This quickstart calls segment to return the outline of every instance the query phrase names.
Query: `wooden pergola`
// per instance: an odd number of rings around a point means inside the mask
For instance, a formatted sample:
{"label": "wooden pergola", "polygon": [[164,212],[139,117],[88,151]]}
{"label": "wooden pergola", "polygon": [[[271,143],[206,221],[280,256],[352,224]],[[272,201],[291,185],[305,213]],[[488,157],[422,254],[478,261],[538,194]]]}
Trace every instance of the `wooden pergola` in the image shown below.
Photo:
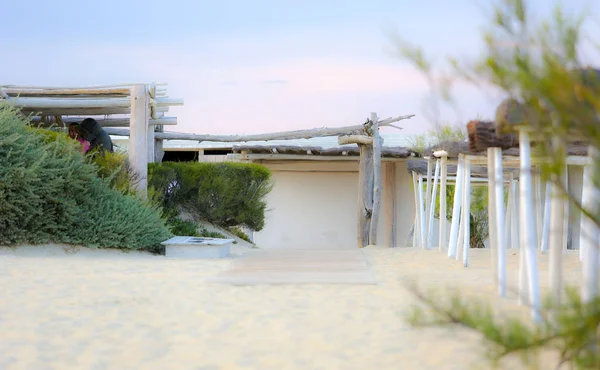
{"label": "wooden pergola", "polygon": [[165,116],[171,106],[183,106],[183,99],[176,99],[168,97],[166,83],[142,83],[140,84],[126,84],[99,86],[61,87],[33,86],[0,85],[0,99],[8,102],[20,109],[23,114],[29,117],[32,123],[43,127],[58,126],[74,122],[78,123],[89,117],[95,118],[108,133],[116,127],[129,127],[128,131],[131,143],[128,153],[130,162],[135,172],[140,176],[140,180],[136,185],[141,195],[145,196],[147,189],[147,179],[148,163],[160,160],[161,144],[160,138],[155,144],[156,133],[162,132],[165,125],[177,125],[177,118]]}

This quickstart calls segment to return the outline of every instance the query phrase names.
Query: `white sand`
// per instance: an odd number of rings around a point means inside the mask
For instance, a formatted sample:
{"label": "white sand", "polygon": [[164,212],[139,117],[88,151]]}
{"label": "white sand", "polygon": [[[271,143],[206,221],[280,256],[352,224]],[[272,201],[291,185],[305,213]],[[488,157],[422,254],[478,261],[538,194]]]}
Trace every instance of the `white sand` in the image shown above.
{"label": "white sand", "polygon": [[[459,285],[466,293],[494,297],[487,251],[472,250],[473,265],[465,270],[458,261],[448,260],[441,252],[371,247],[364,250],[378,285],[281,285],[237,286],[203,283],[206,279],[229,267],[231,260],[178,260],[136,253],[125,254],[114,251],[83,250],[66,255],[55,247],[0,250],[0,369],[393,369],[484,369],[489,367],[482,360],[480,338],[463,330],[441,329],[411,329],[404,323],[402,315],[415,301],[403,287],[405,280],[415,276],[425,287]],[[580,279],[580,265],[574,252],[566,256],[566,275],[572,282]],[[517,287],[516,256],[509,255],[510,288]],[[503,301],[504,306],[518,309],[513,299]],[[235,246],[235,254],[254,251]],[[542,256],[542,270],[548,270],[546,258]],[[541,282],[546,283],[547,273],[542,271]]]}

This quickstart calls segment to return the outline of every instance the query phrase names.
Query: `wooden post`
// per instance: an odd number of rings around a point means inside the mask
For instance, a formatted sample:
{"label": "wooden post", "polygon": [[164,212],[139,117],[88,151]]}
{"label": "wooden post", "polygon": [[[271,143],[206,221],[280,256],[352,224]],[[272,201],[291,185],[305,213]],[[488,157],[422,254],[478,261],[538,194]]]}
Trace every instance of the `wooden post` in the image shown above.
{"label": "wooden post", "polygon": [[498,258],[497,231],[498,233],[497,226],[496,199],[495,194],[496,180],[497,178],[495,172],[496,168],[495,163],[495,154],[493,146],[487,149],[487,160],[488,182],[488,224],[490,248],[490,257],[492,269],[492,273],[494,284],[498,283],[497,279],[498,275]]}
{"label": "wooden post", "polygon": [[135,173],[140,177],[136,185],[136,189],[140,197],[147,198],[148,155],[148,123],[149,117],[148,113],[149,99],[148,93],[146,85],[140,84],[132,85],[131,92],[130,139],[129,156],[129,160]]}
{"label": "wooden post", "polygon": [[464,200],[463,209],[465,217],[464,218],[464,226],[463,263],[464,267],[469,267],[470,237],[470,212],[471,198],[470,194],[471,190],[471,183],[470,179],[471,173],[471,166],[470,161],[467,157],[465,160],[464,178],[465,177],[464,181],[463,200]]}
{"label": "wooden post", "polygon": [[440,215],[439,238],[439,246],[440,252],[447,248],[447,221],[446,217],[447,209],[447,204],[446,200],[447,194],[447,156],[445,155],[441,157],[441,170],[440,193]]}
{"label": "wooden post", "polygon": [[419,247],[421,242],[421,230],[420,232],[421,222],[420,213],[421,209],[419,201],[420,199],[418,190],[419,186],[418,175],[413,170],[412,174],[414,190],[415,206],[415,224],[413,233],[414,237],[413,247]]}
{"label": "wooden post", "polygon": [[437,188],[440,169],[440,161],[441,160],[437,159],[434,174],[434,179],[433,183],[432,190],[431,202],[429,206],[428,223],[427,238],[428,244],[426,245],[426,249],[429,249],[431,242],[431,234],[433,229],[435,208],[437,193]]}
{"label": "wooden post", "polygon": [[418,179],[419,210],[420,223],[421,241],[421,247],[425,249],[426,237],[426,227],[424,206],[423,199],[423,176],[419,174]]}
{"label": "wooden post", "polygon": [[[555,304],[559,304],[561,299],[562,291],[562,264],[563,252],[564,234],[565,200],[558,185],[550,185],[550,195],[551,199],[550,206],[549,228],[548,233],[552,233],[552,237],[548,237],[549,261],[549,284],[551,291],[551,296]],[[564,176],[559,176],[556,180],[564,183]]]}
{"label": "wooden post", "polygon": [[529,303],[531,307],[533,320],[537,322],[541,321],[540,310],[540,294],[538,280],[538,273],[536,256],[536,252],[537,240],[536,242],[537,231],[535,223],[535,213],[533,201],[532,180],[531,150],[529,133],[523,129],[519,129],[520,175],[520,233],[521,247],[525,253],[525,259],[526,265],[529,295]]}
{"label": "wooden post", "polygon": [[[582,212],[580,222],[580,240],[579,247],[580,245],[579,255],[580,261],[583,261],[588,246],[593,244],[593,240],[590,237],[591,224],[587,224],[592,221]],[[583,209],[590,209],[590,205],[593,204],[593,200],[592,196],[593,192],[593,180],[591,177],[591,165],[587,165],[583,167],[582,205]]]}
{"label": "wooden post", "polygon": [[431,195],[432,185],[432,168],[433,160],[430,156],[427,160],[427,178],[425,200],[425,236],[424,240],[423,247],[427,249],[429,244],[429,219]]}
{"label": "wooden post", "polygon": [[381,179],[381,162],[382,140],[379,134],[379,127],[377,113],[371,113],[370,119],[372,123],[373,147],[373,201],[372,214],[370,224],[369,244],[373,245],[377,245],[377,233],[380,210],[380,204],[382,188]]}
{"label": "wooden post", "polygon": [[397,246],[396,239],[397,241],[397,219],[396,196],[396,166],[394,162],[387,162],[385,165],[385,191],[386,199],[385,203],[386,207],[386,225],[387,245],[392,248]]}
{"label": "wooden post", "polygon": [[449,240],[448,255],[449,258],[452,258],[456,256],[459,229],[461,213],[462,187],[463,173],[463,165],[462,154],[458,160],[453,205],[450,234]]}
{"label": "wooden post", "polygon": [[[164,156],[163,141],[162,139],[156,139],[155,137],[154,146],[154,155],[155,157],[153,162],[158,163],[162,162]],[[164,130],[164,126],[162,125],[156,125],[155,128],[155,132],[162,133]]]}
{"label": "wooden post", "polygon": [[372,164],[373,158],[373,147],[366,145],[359,145],[360,154],[359,171],[359,180],[358,223],[358,247],[361,248],[369,245],[369,236],[370,226],[373,204],[373,168]]}
{"label": "wooden post", "polygon": [[[596,224],[590,219],[586,217],[583,226],[582,234],[585,238],[585,244],[583,260],[583,284],[581,293],[583,302],[590,302],[598,296],[599,292],[600,242],[600,230]],[[587,188],[585,192],[586,196],[584,206],[589,211],[595,215],[599,214],[600,204],[600,191],[594,183],[594,179],[597,179],[600,169],[597,164],[600,160],[600,153],[597,148],[590,146],[588,150],[588,155],[592,162],[588,171],[587,177],[584,181],[584,188]]]}
{"label": "wooden post", "polygon": [[519,224],[519,214],[518,199],[519,199],[518,195],[518,191],[517,180],[512,180],[510,185],[510,189],[513,201],[512,206],[511,214],[512,212],[511,223],[511,249],[519,249],[519,234],[518,230]]}
{"label": "wooden post", "polygon": [[496,231],[497,272],[498,286],[498,292],[501,297],[506,296],[506,251],[505,226],[503,218],[504,214],[504,196],[503,177],[502,154],[502,149],[495,147],[493,151],[494,173],[495,179],[494,196]]}

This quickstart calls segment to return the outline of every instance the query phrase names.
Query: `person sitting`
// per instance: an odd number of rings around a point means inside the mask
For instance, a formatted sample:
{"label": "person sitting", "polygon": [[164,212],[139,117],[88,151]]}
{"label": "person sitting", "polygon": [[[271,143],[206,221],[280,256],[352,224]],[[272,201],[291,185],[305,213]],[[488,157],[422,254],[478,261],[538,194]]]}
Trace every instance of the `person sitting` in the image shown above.
{"label": "person sitting", "polygon": [[89,142],[90,146],[89,150],[92,151],[96,149],[103,151],[114,152],[113,144],[111,139],[109,135],[104,131],[100,125],[95,119],[91,118],[87,118],[81,122],[80,129],[83,138]]}
{"label": "person sitting", "polygon": [[68,130],[69,137],[73,139],[78,141],[81,144],[83,152],[86,153],[89,149],[90,147],[90,143],[86,140],[82,138],[80,126],[78,123],[70,123],[68,127],[69,132]]}

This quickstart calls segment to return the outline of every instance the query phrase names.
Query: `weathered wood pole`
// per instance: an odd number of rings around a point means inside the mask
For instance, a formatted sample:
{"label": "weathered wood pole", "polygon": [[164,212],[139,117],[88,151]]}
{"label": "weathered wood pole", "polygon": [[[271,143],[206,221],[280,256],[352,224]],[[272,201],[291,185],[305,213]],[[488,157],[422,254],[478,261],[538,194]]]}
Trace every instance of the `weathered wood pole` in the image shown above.
{"label": "weathered wood pole", "polygon": [[137,174],[138,178],[136,185],[136,189],[140,197],[147,198],[148,155],[148,128],[149,114],[148,110],[149,104],[149,97],[146,85],[142,84],[136,84],[131,87],[130,139],[129,154],[129,160],[135,173]]}
{"label": "weathered wood pole", "polygon": [[507,196],[508,196],[505,213],[505,241],[507,249],[511,248],[512,242],[511,238],[512,236],[512,216],[513,218],[512,209],[512,205],[513,201],[511,189],[512,184],[513,180],[513,175],[511,172],[509,175],[509,180],[507,190]]}
{"label": "weathered wood pole", "polygon": [[[559,304],[561,299],[562,291],[562,265],[564,237],[565,230],[564,229],[565,206],[566,206],[564,197],[560,189],[557,185],[550,185],[550,195],[551,199],[550,206],[550,217],[548,234],[552,234],[548,238],[549,260],[549,283],[552,298],[555,304]],[[555,180],[564,183],[564,176],[561,175]]]}
{"label": "weathered wood pole", "polygon": [[372,214],[370,222],[370,227],[369,244],[376,245],[378,241],[378,237],[377,233],[379,220],[382,187],[381,176],[381,163],[382,139],[379,134],[379,130],[378,117],[376,113],[371,113],[370,118],[372,125],[373,147],[373,164],[372,162],[373,170],[373,201]]}
{"label": "weathered wood pole", "polygon": [[518,231],[519,224],[519,220],[518,195],[517,190],[518,192],[517,180],[512,179],[510,186],[510,191],[513,199],[511,213],[512,213],[511,222],[511,249],[519,249],[519,229]]}
{"label": "weathered wood pole", "polygon": [[[600,243],[600,230],[596,224],[590,219],[586,217],[583,226],[582,234],[585,238],[584,254],[582,263],[583,267],[583,284],[581,293],[583,302],[589,302],[596,298],[599,293]],[[584,207],[594,215],[598,215],[600,208],[600,192],[593,180],[598,178],[599,171],[598,164],[600,160],[600,153],[598,149],[590,146],[588,150],[588,155],[592,162],[589,168],[587,177],[584,181],[584,188],[587,188]]]}
{"label": "weathered wood pole", "polygon": [[428,249],[431,245],[432,239],[432,235],[434,220],[435,206],[437,198],[437,188],[440,169],[440,161],[441,160],[437,159],[434,174],[434,179],[432,189],[431,203],[429,206],[428,222],[428,226],[427,237],[428,243],[425,248]]}
{"label": "weathered wood pole", "polygon": [[525,251],[527,270],[529,297],[529,303],[531,307],[533,320],[537,322],[541,321],[540,308],[540,295],[536,254],[537,238],[537,231],[535,221],[535,211],[533,202],[532,179],[531,150],[529,133],[523,128],[519,129],[520,173],[520,209],[521,215],[520,219],[521,223],[520,232],[521,246]]}
{"label": "weathered wood pole", "polygon": [[369,245],[369,236],[371,217],[373,209],[373,147],[369,145],[359,145],[359,151],[360,155],[359,164],[359,189],[358,212],[358,235],[357,239],[359,248],[365,247]]}
{"label": "weathered wood pole", "polygon": [[464,222],[464,233],[463,256],[463,267],[469,267],[470,237],[470,220],[471,190],[471,164],[469,159],[465,157],[464,170],[464,183],[463,198],[464,202],[463,206]]}
{"label": "weathered wood pole", "polygon": [[448,252],[448,258],[454,258],[456,255],[458,239],[461,211],[462,190],[463,170],[463,163],[462,156],[459,156],[457,167],[453,205],[451,224],[449,241]]}
{"label": "weathered wood pole", "polygon": [[447,194],[447,155],[442,155],[440,164],[441,166],[440,191],[440,214],[439,237],[439,250],[442,251],[447,248],[447,221],[446,217],[447,209],[447,204],[446,200]]}
{"label": "weathered wood pole", "polygon": [[502,148],[495,147],[493,150],[494,175],[495,179],[494,187],[495,207],[496,238],[497,268],[498,292],[501,297],[505,297],[506,293],[506,252],[505,225],[503,217],[505,212],[504,207],[503,167],[502,164]]}
{"label": "weathered wood pole", "polygon": [[394,162],[385,163],[385,190],[386,222],[387,245],[392,248],[397,246],[396,239],[397,241],[397,216],[396,193],[396,166]]}

